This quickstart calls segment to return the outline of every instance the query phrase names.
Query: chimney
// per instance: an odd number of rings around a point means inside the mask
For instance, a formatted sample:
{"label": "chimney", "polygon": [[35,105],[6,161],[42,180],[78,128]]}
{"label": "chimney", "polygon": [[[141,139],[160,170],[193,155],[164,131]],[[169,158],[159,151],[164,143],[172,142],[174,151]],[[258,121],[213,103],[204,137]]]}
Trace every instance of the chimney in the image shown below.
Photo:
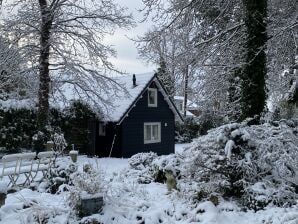
{"label": "chimney", "polygon": [[133,80],[132,78],[133,83],[133,87],[134,87],[138,86],[136,84],[136,77],[134,73],[133,75]]}

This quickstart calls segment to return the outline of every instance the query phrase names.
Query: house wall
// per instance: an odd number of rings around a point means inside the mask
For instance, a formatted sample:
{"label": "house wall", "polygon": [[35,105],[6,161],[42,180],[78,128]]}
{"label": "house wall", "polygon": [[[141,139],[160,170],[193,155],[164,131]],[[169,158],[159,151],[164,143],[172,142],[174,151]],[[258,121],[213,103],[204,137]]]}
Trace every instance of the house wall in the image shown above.
{"label": "house wall", "polygon": [[[99,129],[98,127],[99,123],[97,120],[96,124],[95,141],[95,152],[94,154],[100,157],[108,157],[110,153],[112,145],[113,143],[113,146],[111,157],[121,157],[121,131],[120,127],[115,124],[117,123],[108,122],[105,127],[106,131],[106,132],[105,136],[99,136]],[[114,145],[113,142],[114,138],[115,137]]]}
{"label": "house wall", "polygon": [[[149,92],[145,91],[142,97],[138,101],[133,109],[129,112],[128,117],[125,118],[121,125],[122,147],[122,157],[129,157],[137,153],[142,152],[156,152],[158,155],[174,153],[174,125],[175,120],[173,111],[169,107],[168,103],[164,99],[163,95],[158,91],[158,103],[157,107],[148,107],[148,93]],[[144,144],[144,122],[161,122],[161,142],[159,143]],[[154,83],[149,87],[154,89]]]}

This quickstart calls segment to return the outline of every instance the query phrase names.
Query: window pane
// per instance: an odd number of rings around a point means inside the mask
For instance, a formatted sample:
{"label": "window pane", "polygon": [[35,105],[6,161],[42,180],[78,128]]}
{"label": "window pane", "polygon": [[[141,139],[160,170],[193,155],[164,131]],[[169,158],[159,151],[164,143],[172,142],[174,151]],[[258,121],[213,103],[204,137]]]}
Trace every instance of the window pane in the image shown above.
{"label": "window pane", "polygon": [[146,125],[145,128],[145,140],[151,140],[151,126],[150,125]]}
{"label": "window pane", "polygon": [[149,104],[155,104],[155,92],[151,90],[148,91],[149,97],[148,96]]}
{"label": "window pane", "polygon": [[99,127],[98,132],[100,136],[105,136],[105,127],[104,123],[99,123]]}
{"label": "window pane", "polygon": [[184,110],[183,109],[183,104],[182,101],[179,105],[180,107],[180,111]]}
{"label": "window pane", "polygon": [[152,131],[152,140],[158,140],[159,136],[159,132],[158,125],[153,125],[152,128],[153,128]]}

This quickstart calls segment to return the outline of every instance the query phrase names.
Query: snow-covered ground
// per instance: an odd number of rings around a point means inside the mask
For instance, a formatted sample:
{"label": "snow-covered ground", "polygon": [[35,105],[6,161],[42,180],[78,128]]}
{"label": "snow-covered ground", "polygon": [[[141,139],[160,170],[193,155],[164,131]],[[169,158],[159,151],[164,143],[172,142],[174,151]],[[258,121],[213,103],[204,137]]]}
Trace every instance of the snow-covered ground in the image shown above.
{"label": "snow-covered ground", "polygon": [[[14,193],[8,194],[5,203],[0,210],[0,223],[15,224],[47,223],[51,224],[82,223],[91,223],[91,220],[98,220],[93,223],[115,224],[156,224],[161,223],[170,224],[174,223],[181,224],[191,223],[214,224],[292,224],[298,224],[298,207],[288,208],[278,208],[274,207],[256,212],[250,211],[243,212],[232,202],[220,202],[219,206],[215,206],[209,201],[196,204],[191,203],[183,199],[182,193],[176,191],[169,193],[165,184],[157,183],[144,184],[138,183],[135,175],[127,176],[130,169],[129,164],[127,159],[106,158],[90,158],[83,156],[79,156],[78,161],[78,170],[82,170],[83,164],[90,163],[94,169],[101,171],[102,173],[105,192],[104,197],[105,205],[101,213],[80,220],[75,218],[68,202],[68,192],[62,192],[59,194],[53,194],[45,193],[42,189],[42,185],[37,188],[41,191],[33,191],[29,189],[23,189]],[[176,152],[181,153],[189,144],[176,146]],[[64,157],[60,159],[66,164],[70,163],[69,158]]]}
{"label": "snow-covered ground", "polygon": [[176,144],[175,147],[175,153],[181,154],[179,153],[181,153],[187,148],[191,146],[191,143],[178,143],[180,144]]}

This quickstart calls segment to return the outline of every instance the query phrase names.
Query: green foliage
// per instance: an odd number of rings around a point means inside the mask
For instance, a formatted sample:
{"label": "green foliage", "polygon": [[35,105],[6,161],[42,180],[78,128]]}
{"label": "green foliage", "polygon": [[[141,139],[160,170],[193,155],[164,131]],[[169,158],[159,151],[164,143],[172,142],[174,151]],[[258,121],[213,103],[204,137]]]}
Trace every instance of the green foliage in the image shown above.
{"label": "green foliage", "polygon": [[190,142],[199,135],[198,134],[200,128],[196,121],[195,120],[191,118],[186,118],[183,124],[177,123],[176,122],[175,129],[175,138],[176,142],[183,143]]}
{"label": "green foliage", "polygon": [[36,110],[22,109],[0,110],[0,148],[2,147],[7,150],[14,151],[20,150],[22,148],[32,148],[37,152],[45,150],[45,143],[50,140],[52,141],[56,133],[64,133],[66,141],[70,144],[75,144],[77,149],[82,150],[90,143],[89,121],[96,119],[90,108],[80,102],[73,102],[72,105],[63,111],[60,111],[56,109],[51,109],[50,114],[50,125],[44,127],[43,131],[38,131],[36,121]]}
{"label": "green foliage", "polygon": [[0,109],[0,147],[4,147],[8,150],[16,151],[22,148],[30,148],[32,144],[32,138],[36,130],[36,115],[35,111],[26,109],[22,109],[16,110],[13,109],[5,111]]}
{"label": "green foliage", "polygon": [[223,124],[224,122],[223,118],[217,115],[212,113],[207,113],[205,112],[199,117],[198,121],[199,129],[199,133],[200,135],[204,135],[207,134],[208,130],[215,128]]}
{"label": "green foliage", "polygon": [[[70,107],[63,111],[63,116],[60,121],[60,126],[62,130],[65,134],[65,138],[70,145],[74,144],[77,150],[78,150],[82,153],[86,153],[86,148],[91,141],[90,133],[90,129],[92,129],[91,125],[95,123],[96,118],[94,114],[88,106],[78,101],[74,101]],[[59,115],[56,119],[59,120]]]}
{"label": "green foliage", "polygon": [[245,22],[247,35],[246,40],[245,49],[246,47],[246,62],[244,66],[242,77],[242,91],[241,108],[242,112],[241,117],[242,120],[248,117],[253,117],[261,114],[265,106],[266,97],[266,93],[265,80],[267,71],[266,66],[266,54],[267,32],[266,28],[267,24],[266,22],[267,18],[267,0],[244,0],[245,12]]}

